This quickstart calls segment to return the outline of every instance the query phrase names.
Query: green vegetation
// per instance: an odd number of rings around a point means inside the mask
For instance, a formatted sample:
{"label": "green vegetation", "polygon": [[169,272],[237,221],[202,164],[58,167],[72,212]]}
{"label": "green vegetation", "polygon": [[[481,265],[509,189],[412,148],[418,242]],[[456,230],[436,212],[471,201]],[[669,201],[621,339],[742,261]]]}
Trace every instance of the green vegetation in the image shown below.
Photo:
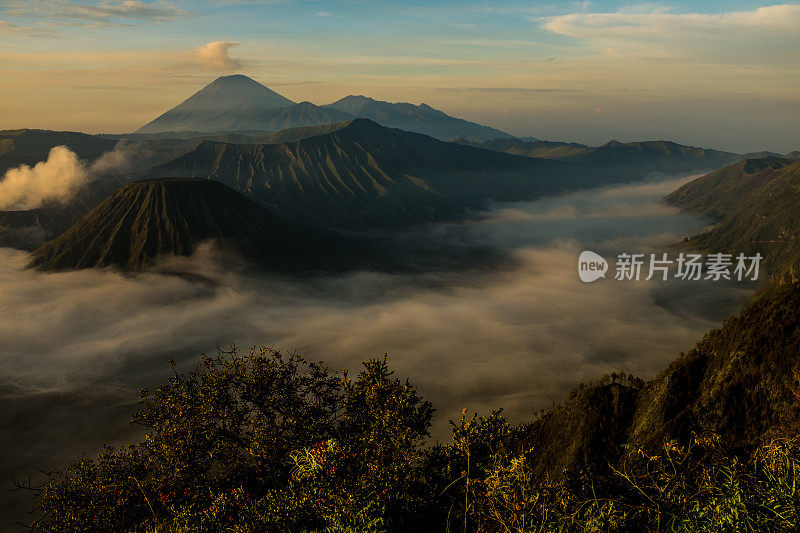
{"label": "green vegetation", "polygon": [[770,288],[785,282],[793,282],[800,279],[800,219],[795,215],[800,204],[800,162],[780,156],[742,161],[706,175],[680,188],[667,197],[667,201],[685,209],[709,215],[720,220],[711,230],[687,239],[683,247],[723,253],[754,255],[759,252],[764,258],[762,262],[770,275]]}
{"label": "green vegetation", "polygon": [[[173,377],[155,390],[143,390],[133,422],[145,428],[143,441],[119,448],[106,447],[96,460],[83,458],[63,470],[50,471],[46,483],[35,489],[34,527],[41,531],[240,532],[464,532],[515,533],[547,531],[796,531],[800,524],[800,444],[793,429],[756,410],[782,434],[762,428],[746,445],[743,438],[734,444],[724,423],[716,433],[710,425],[674,439],[664,430],[656,443],[625,444],[626,427],[637,425],[637,401],[651,389],[663,389],[664,375],[649,383],[621,374],[608,376],[592,386],[582,386],[565,403],[531,423],[513,426],[498,411],[482,416],[464,414],[452,424],[452,442],[431,444],[428,436],[433,410],[409,382],[393,377],[385,358],[366,361],[356,377],[331,372],[323,365],[265,348],[243,354],[235,349],[202,359],[195,369],[183,374],[172,362]],[[799,291],[775,303],[758,303],[699,343],[696,351],[709,350],[736,335],[747,344],[747,321],[766,317],[788,329],[795,322],[785,314]],[[768,358],[774,346],[763,344],[757,349]],[[574,463],[557,458],[556,443]],[[733,364],[744,370],[741,356]],[[582,445],[593,453],[576,453]],[[573,433],[556,430],[559,424]]]}

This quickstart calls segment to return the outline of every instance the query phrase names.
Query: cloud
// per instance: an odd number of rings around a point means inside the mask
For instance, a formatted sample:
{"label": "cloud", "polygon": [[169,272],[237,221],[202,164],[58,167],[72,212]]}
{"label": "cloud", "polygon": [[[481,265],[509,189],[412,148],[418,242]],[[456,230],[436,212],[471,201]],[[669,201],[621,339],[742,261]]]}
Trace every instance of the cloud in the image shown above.
{"label": "cloud", "polygon": [[544,28],[555,33],[572,37],[607,40],[616,39],[636,41],[640,40],[663,39],[674,40],[685,39],[688,34],[705,39],[725,37],[743,31],[796,33],[800,23],[800,5],[794,4],[764,6],[753,11],[712,14],[688,13],[684,14],[666,12],[663,8],[633,9],[608,13],[576,13],[545,18]]}
{"label": "cloud", "polygon": [[102,154],[90,164],[81,161],[77,155],[66,146],[56,146],[50,150],[47,160],[39,162],[32,167],[24,164],[8,170],[0,181],[0,210],[19,210],[34,209],[56,202],[62,203],[68,201],[89,182],[99,177],[110,175],[117,175],[140,171],[164,162],[165,156],[146,145],[120,141],[113,149]]}
{"label": "cloud", "polygon": [[236,42],[226,42],[218,41],[216,42],[211,42],[197,49],[197,62],[205,69],[219,71],[230,71],[239,69],[243,66],[243,62],[239,60],[231,58],[228,52],[231,48],[240,44]]}
{"label": "cloud", "polygon": [[[653,282],[582,284],[576,275],[578,253],[587,247],[601,254],[649,250],[655,243],[674,242],[705,223],[657,203],[659,197],[685,180],[621,187],[504,206],[483,219],[467,223],[433,226],[426,238],[451,242],[492,243],[510,252],[512,258],[503,268],[404,274],[361,272],[302,280],[247,274],[219,266],[212,247],[201,247],[192,258],[170,258],[160,267],[164,271],[192,273],[187,277],[150,272],[131,277],[107,269],[47,274],[23,269],[27,255],[0,248],[0,381],[19,391],[71,390],[95,383],[117,383],[130,389],[147,384],[163,359],[194,360],[199,353],[235,341],[243,345],[265,343],[327,361],[334,368],[356,368],[362,359],[388,352],[398,374],[412,378],[436,403],[445,420],[463,407],[486,409],[502,405],[518,420],[557,400],[578,383],[612,370],[626,370],[651,376],[716,322],[693,309],[698,300],[722,309],[732,293],[714,284],[673,287]],[[21,364],[35,353],[37,364]],[[510,207],[523,214],[509,216]]]}
{"label": "cloud", "polygon": [[0,20],[0,34],[23,35],[31,35],[35,36],[42,35],[49,33],[46,29],[37,27],[25,26],[20,26],[4,20]]}
{"label": "cloud", "polygon": [[548,44],[536,41],[526,40],[491,39],[469,39],[465,40],[441,40],[443,44],[458,46],[476,46],[483,47],[487,46],[498,47],[537,47],[550,46]]}
{"label": "cloud", "polygon": [[534,88],[512,87],[462,87],[458,88],[442,88],[436,89],[436,92],[455,93],[470,93],[478,95],[497,94],[513,98],[525,98],[541,94],[554,93],[575,93],[582,92],[581,90],[569,88]]}
{"label": "cloud", "polygon": [[183,272],[191,275],[167,275],[151,272],[132,276],[109,270],[87,270],[48,274],[24,269],[28,254],[0,247],[0,429],[0,478],[25,478],[38,466],[55,466],[86,451],[93,455],[102,443],[136,438],[127,424],[140,386],[158,385],[171,375],[163,361],[174,358],[182,369],[194,364],[201,352],[214,353],[216,346],[266,344],[288,351],[296,349],[311,360],[325,360],[333,370],[358,368],[362,360],[388,352],[390,365],[400,377],[408,377],[437,408],[434,437],[446,438],[448,418],[456,418],[463,407],[483,411],[501,406],[514,421],[530,419],[536,411],[564,398],[569,389],[611,371],[623,370],[650,377],[742,303],[749,293],[741,288],[701,282],[675,286],[661,282],[579,282],[576,258],[586,248],[609,258],[613,252],[644,252],[656,243],[670,243],[702,227],[706,223],[658,202],[684,180],[639,184],[497,206],[482,219],[403,231],[444,242],[490,243],[510,252],[512,258],[501,268],[404,274],[361,271],[340,276],[299,279],[247,274],[219,266],[213,247],[202,246],[190,258],[170,258],[161,265],[162,271]]}
{"label": "cloud", "polygon": [[9,0],[5,6],[5,12],[10,15],[19,16],[32,16],[64,21],[79,25],[102,25],[144,23],[151,22],[158,23],[173,20],[188,13],[165,1],[146,2],[141,0],[124,0],[120,1],[98,0],[87,3],[80,3],[69,0],[47,0],[36,2],[30,2],[26,0]]}
{"label": "cloud", "polygon": [[47,160],[39,163],[32,167],[24,165],[8,170],[0,183],[0,210],[20,210],[37,208],[50,201],[64,201],[69,199],[88,182],[89,174],[86,168],[77,155],[65,146],[56,146],[50,150]]}

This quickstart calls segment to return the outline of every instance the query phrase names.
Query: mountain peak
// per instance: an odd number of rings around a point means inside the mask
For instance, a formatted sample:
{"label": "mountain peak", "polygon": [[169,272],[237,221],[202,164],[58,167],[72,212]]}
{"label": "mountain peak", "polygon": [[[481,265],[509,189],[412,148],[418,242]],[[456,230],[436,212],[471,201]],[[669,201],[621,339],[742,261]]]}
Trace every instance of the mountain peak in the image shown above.
{"label": "mountain peak", "polygon": [[216,79],[213,83],[219,82],[225,80],[248,80],[257,83],[251,78],[243,74],[232,74],[234,75],[221,76]]}
{"label": "mountain peak", "polygon": [[361,95],[349,95],[337,101],[322,107],[338,109],[353,116],[368,118],[380,124],[391,127],[424,134],[443,140],[463,139],[478,141],[497,138],[507,138],[512,136],[504,132],[496,129],[453,117],[424,103],[419,105],[403,102],[390,102],[378,100]]}
{"label": "mountain peak", "polygon": [[335,270],[345,265],[350,260],[340,255],[342,250],[350,246],[350,241],[326,231],[304,227],[279,216],[236,191],[217,181],[205,179],[168,178],[143,180],[127,184],[86,215],[60,236],[34,251],[30,266],[42,270],[63,270],[98,267],[115,266],[128,270],[141,270],[153,264],[159,257],[167,255],[190,255],[201,242],[212,240],[224,247],[233,249],[252,262],[273,271]]}
{"label": "mountain peak", "polygon": [[137,133],[158,133],[172,131],[219,131],[255,128],[243,127],[247,120],[256,115],[294,105],[294,102],[247,76],[239,74],[217,78],[177,106],[171,109],[138,130]]}

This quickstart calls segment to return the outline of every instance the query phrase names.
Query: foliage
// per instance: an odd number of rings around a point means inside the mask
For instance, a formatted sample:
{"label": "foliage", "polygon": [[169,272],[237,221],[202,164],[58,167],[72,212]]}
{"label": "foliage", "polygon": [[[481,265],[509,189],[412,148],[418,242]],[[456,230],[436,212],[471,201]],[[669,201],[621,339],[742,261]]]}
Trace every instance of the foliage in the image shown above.
{"label": "foliage", "polygon": [[[800,525],[800,492],[797,487],[800,458],[799,440],[780,438],[750,449],[729,447],[717,434],[694,435],[685,442],[669,440],[654,448],[626,446],[621,459],[602,471],[580,466],[554,478],[536,472],[537,448],[526,445],[523,426],[511,426],[500,410],[481,416],[463,411],[460,420],[452,422],[452,442],[426,446],[433,410],[412,385],[393,376],[384,358],[367,361],[355,379],[330,373],[323,365],[265,348],[244,355],[235,349],[205,358],[188,375],[174,370],[169,382],[153,391],[144,391],[134,421],[148,431],[143,442],[117,449],[105,448],[96,460],[83,458],[61,471],[51,471],[47,482],[37,489],[35,529],[47,531],[205,532],[209,531],[355,533],[450,531],[497,533],[523,533],[545,531],[718,531],[796,531]],[[612,375],[611,382],[630,378]]]}

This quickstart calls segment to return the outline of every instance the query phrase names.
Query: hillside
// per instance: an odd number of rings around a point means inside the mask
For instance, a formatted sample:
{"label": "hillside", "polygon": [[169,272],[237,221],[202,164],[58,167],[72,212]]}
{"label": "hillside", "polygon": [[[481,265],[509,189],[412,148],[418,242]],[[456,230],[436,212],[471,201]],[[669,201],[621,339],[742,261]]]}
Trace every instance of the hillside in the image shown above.
{"label": "hillside", "polygon": [[139,181],[126,185],[83,217],[68,230],[52,241],[36,249],[32,254],[31,267],[46,271],[116,266],[130,270],[140,270],[154,263],[157,258],[167,255],[190,255],[201,241],[213,240],[222,248],[234,250],[252,262],[273,271],[286,272],[299,272],[311,270],[336,270],[349,263],[348,252],[353,245],[347,239],[326,231],[303,227],[282,218],[219,182],[209,180],[163,179]]}
{"label": "hillside", "polygon": [[638,406],[630,432],[631,441],[652,445],[664,438],[688,439],[691,431],[711,427],[733,446],[753,446],[778,436],[796,434],[800,420],[800,405],[797,400],[800,389],[800,361],[797,357],[800,341],[800,286],[793,284],[758,299],[743,309],[738,316],[727,320],[720,329],[709,332],[694,348],[671,364],[663,373],[643,388],[639,395]]}
{"label": "hillside", "polygon": [[220,181],[250,196],[278,213],[325,225],[345,225],[360,224],[384,226],[447,218],[459,214],[465,206],[475,205],[487,199],[520,200],[557,192],[590,183],[596,177],[578,175],[559,162],[513,156],[440,141],[423,135],[383,127],[367,119],[356,119],[338,130],[289,143],[240,145],[205,142],[189,153],[151,171],[154,176],[205,177]]}
{"label": "hillside", "polygon": [[553,159],[558,159],[580,154],[588,153],[595,148],[576,143],[568,143],[537,140],[533,141],[527,141],[519,139],[509,138],[496,138],[479,143],[471,143],[464,141],[459,141],[473,146],[485,149],[509,153],[515,155]]}
{"label": "hillside", "polygon": [[419,105],[407,103],[393,103],[382,101],[359,95],[350,95],[323,107],[336,109],[345,112],[354,117],[365,118],[386,126],[424,134],[442,140],[456,140],[479,141],[496,138],[512,138],[509,134],[493,128],[450,116],[423,103]]}
{"label": "hillside", "polygon": [[32,166],[41,161],[46,160],[49,152],[53,147],[64,145],[74,152],[82,159],[91,161],[113,148],[117,144],[116,140],[106,139],[82,133],[74,132],[27,129],[18,130],[0,130],[0,177],[9,169],[24,164]]}
{"label": "hillside", "polygon": [[682,246],[709,251],[752,255],[759,252],[764,258],[761,265],[770,272],[772,283],[797,280],[800,273],[800,220],[797,216],[797,207],[800,203],[800,162],[787,158],[768,157],[760,159],[742,161],[701,177],[683,186],[667,197],[669,203],[691,211],[710,215],[718,219],[718,223],[709,231],[689,238]]}
{"label": "hillside", "polygon": [[350,120],[310,126],[300,126],[274,131],[252,130],[243,130],[232,132],[171,131],[152,133],[106,134],[99,135],[104,138],[129,141],[137,143],[148,143],[155,146],[184,146],[188,147],[187,151],[195,147],[202,141],[211,141],[238,144],[273,144],[306,138],[312,136],[330,132],[345,126]]}
{"label": "hillside", "polygon": [[580,387],[571,398],[522,428],[515,438],[518,446],[538,450],[532,464],[537,474],[559,477],[567,470],[588,466],[603,471],[608,464],[614,465],[623,455],[623,444],[637,444],[651,450],[658,448],[665,440],[689,441],[693,432],[715,431],[730,446],[751,449],[781,436],[795,435],[800,425],[800,404],[797,400],[800,389],[800,360],[796,357],[800,346],[800,285],[794,284],[763,296],[747,306],[735,317],[728,319],[719,329],[708,332],[687,354],[682,354],[653,380],[641,383],[629,379],[601,380],[598,384]]}
{"label": "hillside", "polygon": [[[528,424],[511,425],[498,410],[484,416],[463,416],[452,422],[452,441],[426,446],[434,408],[408,380],[393,376],[385,357],[364,361],[359,373],[331,373],[326,366],[263,346],[243,354],[234,349],[203,357],[191,371],[174,371],[159,388],[143,389],[132,421],[144,427],[148,437],[129,446],[105,447],[97,459],[82,458],[50,474],[41,486],[17,484],[45,495],[34,500],[33,524],[45,530],[75,529],[131,530],[144,525],[154,527],[249,530],[318,531],[339,525],[344,515],[357,530],[369,530],[373,524],[389,524],[388,531],[434,533],[465,524],[480,532],[562,531],[796,531],[800,522],[800,448],[796,439],[800,421],[800,312],[800,286],[793,285],[758,300],[704,338],[649,383],[616,374],[578,390],[565,402]],[[160,504],[155,508],[145,495],[158,493]]]}

